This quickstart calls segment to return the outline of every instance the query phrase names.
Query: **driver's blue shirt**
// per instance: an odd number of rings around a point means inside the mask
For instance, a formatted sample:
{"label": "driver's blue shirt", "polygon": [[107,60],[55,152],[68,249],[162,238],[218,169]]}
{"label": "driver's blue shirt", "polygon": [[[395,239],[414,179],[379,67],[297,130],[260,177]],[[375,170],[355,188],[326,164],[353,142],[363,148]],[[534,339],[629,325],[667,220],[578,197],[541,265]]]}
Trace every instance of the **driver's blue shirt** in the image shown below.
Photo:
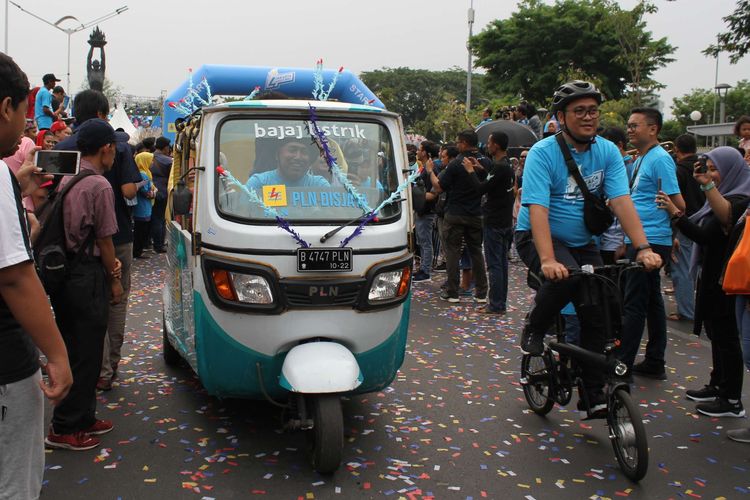
{"label": "driver's blue shirt", "polygon": [[[592,242],[593,236],[585,225],[583,214],[584,199],[574,178],[569,173],[555,136],[551,136],[536,143],[529,151],[523,174],[522,207],[518,215],[517,230],[530,231],[529,205],[539,205],[549,209],[549,221],[552,237],[569,247],[582,247]],[[629,194],[628,180],[623,159],[617,147],[611,142],[601,137],[597,137],[586,151],[580,153],[571,147],[570,151],[590,191],[598,196],[603,192],[609,200]]]}
{"label": "driver's blue shirt", "polygon": [[246,184],[246,188],[260,190],[263,186],[270,185],[285,185],[288,187],[330,187],[329,183],[324,177],[307,173],[299,179],[295,181],[290,181],[281,176],[277,168],[269,171],[252,175],[248,180]]}

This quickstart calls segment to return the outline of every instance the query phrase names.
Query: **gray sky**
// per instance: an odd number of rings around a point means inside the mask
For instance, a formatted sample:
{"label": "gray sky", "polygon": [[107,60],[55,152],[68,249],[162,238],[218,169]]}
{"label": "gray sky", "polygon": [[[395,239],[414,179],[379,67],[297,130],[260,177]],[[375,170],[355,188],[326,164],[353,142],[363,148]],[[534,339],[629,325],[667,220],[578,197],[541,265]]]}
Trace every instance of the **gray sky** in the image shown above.
{"label": "gray sky", "polygon": [[[164,0],[64,0],[14,0],[21,6],[53,22],[70,14],[85,23],[127,4],[129,11],[100,24],[107,37],[107,76],[129,94],[157,97],[162,89],[170,91],[187,78],[188,68],[197,68],[206,63],[268,66],[313,67],[316,59],[323,58],[327,68],[342,66],[356,73],[386,67],[404,66],[435,70],[466,66],[467,11],[472,0],[382,0],[367,2],[360,0],[285,0],[263,1],[214,0],[207,2]],[[647,19],[655,37],[667,36],[671,44],[677,47],[676,61],[657,73],[654,78],[668,86],[661,94],[667,113],[673,97],[680,96],[694,88],[713,88],[716,62],[700,53],[725,26],[721,18],[734,11],[736,0],[654,0],[660,11]],[[33,84],[40,84],[43,73],[53,72],[66,83],[67,35],[9,5],[8,51],[27,73]],[[475,17],[474,34],[481,32],[493,19],[506,18],[517,8],[515,0],[474,0]],[[80,89],[84,76],[90,29],[71,35],[71,86],[74,92]],[[719,82],[733,85],[741,78],[750,78],[746,58],[737,65],[729,65],[727,57],[721,56],[719,66]],[[632,8],[636,0],[620,0],[622,7]],[[75,21],[65,21],[61,26],[76,27]]]}

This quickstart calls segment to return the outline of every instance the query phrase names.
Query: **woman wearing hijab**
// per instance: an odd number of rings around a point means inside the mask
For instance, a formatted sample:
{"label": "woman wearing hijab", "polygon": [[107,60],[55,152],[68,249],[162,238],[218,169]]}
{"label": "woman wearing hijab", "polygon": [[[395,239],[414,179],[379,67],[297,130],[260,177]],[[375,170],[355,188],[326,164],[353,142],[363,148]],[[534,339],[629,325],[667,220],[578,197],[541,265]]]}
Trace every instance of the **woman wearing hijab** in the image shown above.
{"label": "woman wearing hijab", "polygon": [[695,407],[699,413],[714,417],[743,417],[745,412],[740,400],[743,377],[743,360],[735,314],[735,298],[725,294],[720,283],[722,272],[730,255],[729,232],[746,210],[750,199],[750,170],[739,152],[733,147],[719,147],[706,154],[707,172],[701,172],[700,163],[696,163],[694,177],[706,195],[706,202],[700,210],[688,218],[673,204],[665,193],[660,191],[657,196],[657,204],[668,212],[676,227],[686,236],[695,242],[691,264],[691,273],[699,269],[695,304],[694,333],[699,334],[704,326],[711,343],[713,365],[709,383],[701,389],[686,391],[687,398],[700,403]]}
{"label": "woman wearing hijab", "polygon": [[134,228],[133,256],[140,259],[143,255],[143,251],[150,233],[150,224],[155,194],[155,189],[150,168],[153,161],[153,154],[149,152],[141,152],[135,156],[135,162],[139,170],[142,180],[138,185],[137,198],[137,204],[133,209]]}

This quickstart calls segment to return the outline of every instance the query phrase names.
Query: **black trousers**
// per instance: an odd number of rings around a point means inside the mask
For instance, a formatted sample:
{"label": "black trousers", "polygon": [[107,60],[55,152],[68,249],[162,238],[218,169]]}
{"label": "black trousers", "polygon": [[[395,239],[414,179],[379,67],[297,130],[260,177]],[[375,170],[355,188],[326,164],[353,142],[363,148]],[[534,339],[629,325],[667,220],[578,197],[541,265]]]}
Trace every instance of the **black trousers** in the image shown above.
{"label": "black trousers", "polygon": [[[580,346],[591,351],[601,353],[606,342],[606,326],[603,312],[601,307],[587,305],[584,299],[580,277],[572,277],[559,281],[543,281],[539,284],[532,283],[533,279],[529,278],[529,284],[537,288],[534,304],[528,316],[528,325],[532,332],[543,334],[550,330],[563,307],[570,302],[574,303],[581,328]],[[569,268],[579,269],[583,264],[602,265],[602,260],[598,248],[593,244],[582,247],[570,248],[553,238],[553,247],[556,260]],[[541,263],[529,231],[516,231],[515,242],[518,253],[530,272],[542,278]],[[601,389],[605,380],[604,374],[598,369],[582,364],[584,384],[590,392]],[[619,321],[619,317],[612,317],[610,321]],[[614,330],[619,331],[617,325]]]}
{"label": "black trousers", "polygon": [[150,234],[150,227],[151,223],[150,220],[146,220],[134,219],[134,230],[133,253],[133,257],[141,257]]}
{"label": "black trousers", "polygon": [[461,251],[462,241],[465,242],[471,259],[473,275],[476,287],[475,293],[477,297],[486,298],[488,287],[488,283],[482,245],[483,240],[482,219],[478,216],[462,216],[446,214],[444,218],[445,245],[447,280],[447,293],[452,297],[458,297],[459,285],[459,261],[461,257]]}
{"label": "black trousers", "polygon": [[104,268],[98,259],[93,259],[80,263],[71,269],[62,292],[51,297],[56,320],[66,346],[73,377],[73,384],[69,393],[63,401],[54,408],[52,422],[54,432],[58,434],[70,434],[87,429],[95,423],[96,399],[96,386],[101,368],[104,339],[107,329],[109,298]]}
{"label": "black trousers", "polygon": [[711,342],[711,348],[713,365],[710,377],[710,385],[717,387],[722,397],[735,400],[741,398],[744,373],[744,367],[738,330],[735,318],[730,316],[714,318],[703,320],[707,335]]}

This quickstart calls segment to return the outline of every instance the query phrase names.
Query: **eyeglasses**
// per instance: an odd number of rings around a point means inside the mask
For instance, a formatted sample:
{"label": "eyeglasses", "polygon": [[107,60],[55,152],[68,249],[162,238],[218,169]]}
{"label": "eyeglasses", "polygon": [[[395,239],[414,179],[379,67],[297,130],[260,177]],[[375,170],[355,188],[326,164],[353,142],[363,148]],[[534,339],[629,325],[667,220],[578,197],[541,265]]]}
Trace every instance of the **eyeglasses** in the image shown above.
{"label": "eyeglasses", "polygon": [[[626,126],[627,130],[633,130],[637,129],[642,125],[639,123],[628,123]],[[656,124],[652,124],[646,123],[645,126],[653,126]]]}
{"label": "eyeglasses", "polygon": [[587,108],[583,107],[577,107],[570,110],[574,113],[575,117],[580,119],[585,117],[587,115],[593,118],[598,118],[600,114],[600,111],[598,107],[591,107]]}

